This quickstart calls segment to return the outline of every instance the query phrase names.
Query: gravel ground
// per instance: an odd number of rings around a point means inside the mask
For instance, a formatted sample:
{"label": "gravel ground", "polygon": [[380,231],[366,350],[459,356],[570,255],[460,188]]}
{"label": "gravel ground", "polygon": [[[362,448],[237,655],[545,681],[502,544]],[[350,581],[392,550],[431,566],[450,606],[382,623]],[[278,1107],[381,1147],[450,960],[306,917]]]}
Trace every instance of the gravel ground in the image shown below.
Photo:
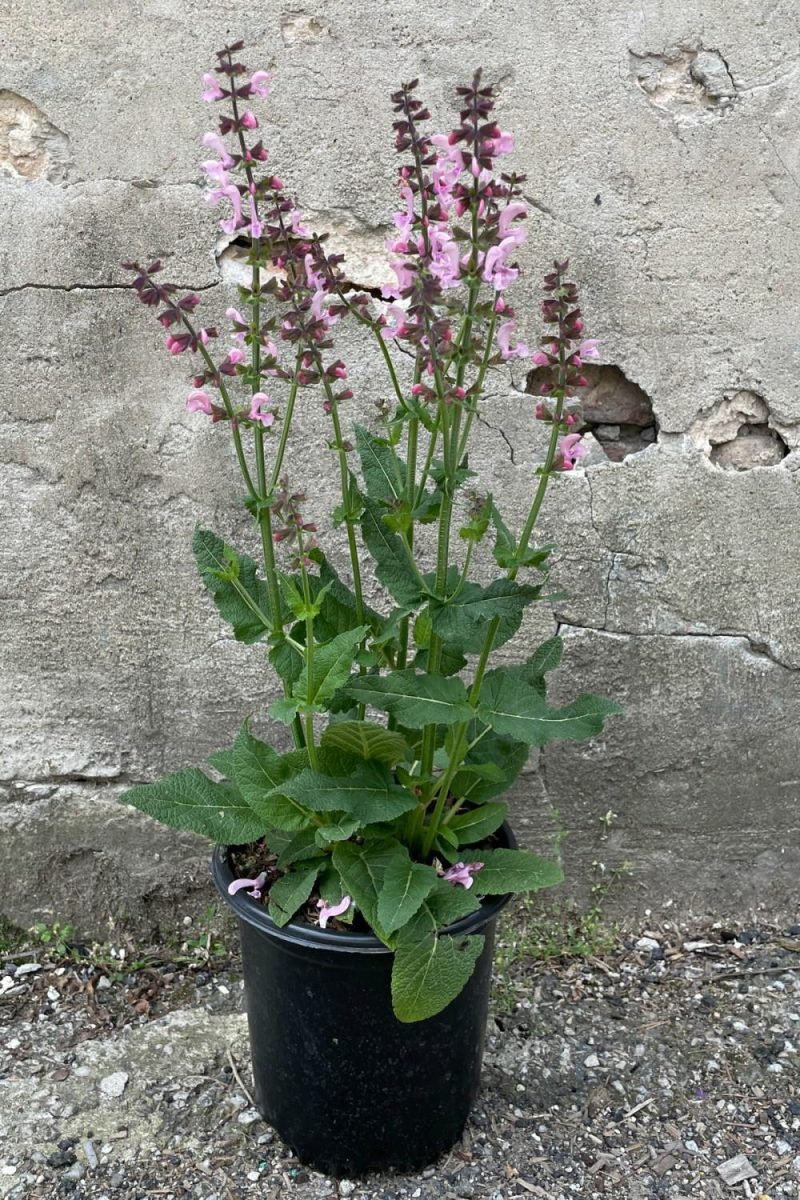
{"label": "gravel ground", "polygon": [[234,1200],[350,1196],[364,1200],[405,1200],[612,1197],[616,1200],[674,1200],[721,1197],[775,1200],[800,1196],[800,928],[690,929],[666,926],[620,935],[603,954],[539,960],[521,911],[510,922],[500,949],[495,1009],[490,1021],[482,1092],[462,1141],[446,1158],[418,1175],[336,1180],[307,1171],[261,1120],[251,1103],[241,983],[234,958],[158,961],[93,955],[52,961],[43,952],[11,955],[0,978],[0,1195],[10,1200],[75,1197],[115,1200]]}

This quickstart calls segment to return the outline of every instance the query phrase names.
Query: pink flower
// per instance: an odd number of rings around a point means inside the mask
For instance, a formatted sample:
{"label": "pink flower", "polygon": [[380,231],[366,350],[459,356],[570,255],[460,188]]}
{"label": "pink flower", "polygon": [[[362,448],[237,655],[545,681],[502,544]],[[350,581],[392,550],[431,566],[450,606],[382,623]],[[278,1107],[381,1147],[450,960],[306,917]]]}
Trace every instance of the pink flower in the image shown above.
{"label": "pink flower", "polygon": [[259,126],[258,121],[254,114],[248,110],[243,113],[239,119],[239,122],[242,127],[249,130],[256,130]]}
{"label": "pink flower", "polygon": [[201,163],[201,168],[208,177],[211,182],[216,184],[221,187],[230,185],[231,181],[226,169],[224,163],[218,160],[206,160]]}
{"label": "pink flower", "polygon": [[587,339],[582,342],[578,349],[578,353],[581,360],[592,359],[599,359],[600,355],[598,349],[598,339]]}
{"label": "pink flower", "polygon": [[249,198],[250,218],[250,232],[252,238],[257,239],[261,237],[263,230],[263,226],[259,218],[254,197],[250,194]]}
{"label": "pink flower", "polygon": [[529,354],[529,349],[527,345],[519,341],[516,346],[512,348],[510,344],[510,338],[514,334],[516,322],[512,320],[509,320],[499,327],[497,334],[497,341],[502,357],[507,360],[516,357],[527,357]]}
{"label": "pink flower", "polygon": [[249,325],[239,310],[230,306],[226,311],[225,315],[238,326],[242,326],[246,328],[236,330],[232,335],[233,339],[241,343],[244,342]]}
{"label": "pink flower", "polygon": [[229,353],[227,357],[227,361],[232,364],[236,365],[242,362],[245,357],[244,351],[238,348],[233,348]]}
{"label": "pink flower", "polygon": [[228,886],[228,895],[234,895],[244,888],[249,888],[248,896],[256,900],[261,899],[263,889],[267,876],[265,872],[261,872],[255,879],[241,878],[234,881]]}
{"label": "pink flower", "polygon": [[473,880],[472,876],[483,868],[484,864],[479,862],[475,862],[468,864],[461,862],[457,862],[456,864],[444,872],[443,879],[451,883],[455,886],[460,885],[467,889],[471,888],[473,884]]}
{"label": "pink flower", "polygon": [[212,189],[207,193],[207,202],[212,206],[216,206],[224,199],[228,199],[232,205],[233,211],[233,216],[221,221],[220,226],[225,233],[232,234],[243,224],[241,196],[238,187],[232,184],[218,188]]}
{"label": "pink flower", "polygon": [[495,290],[503,290],[516,280],[519,273],[517,269],[509,267],[506,263],[506,256],[518,246],[516,239],[510,236],[503,239],[499,245],[491,247],[487,253],[483,269],[483,279],[494,286]]}
{"label": "pink flower", "polygon": [[491,144],[492,153],[496,155],[501,155],[513,153],[515,146],[513,133],[501,131],[497,136],[492,139]]}
{"label": "pink flower", "polygon": [[208,415],[212,415],[212,400],[206,393],[200,390],[193,390],[186,399],[186,409],[190,412],[202,412]]}
{"label": "pink flower", "polygon": [[511,223],[519,217],[527,216],[528,212],[527,206],[521,202],[517,201],[511,203],[501,211],[498,223],[498,230],[502,239],[509,235]]}
{"label": "pink flower", "polygon": [[252,75],[250,81],[250,91],[252,95],[256,95],[262,98],[267,98],[269,94],[269,87],[271,80],[271,75],[267,71],[259,70]]}
{"label": "pink flower", "polygon": [[234,161],[228,152],[224,142],[220,136],[212,132],[206,132],[201,139],[201,144],[213,150],[219,157],[222,161],[223,168],[227,169],[232,166]]}
{"label": "pink flower", "polygon": [[320,910],[319,915],[319,927],[325,929],[330,918],[339,916],[345,913],[349,908],[352,902],[350,895],[345,895],[338,904],[329,904],[322,899],[317,901],[317,908]]}
{"label": "pink flower", "polygon": [[451,288],[458,285],[460,267],[458,247],[448,229],[437,229],[432,231],[430,235],[431,257],[430,269],[432,274],[438,278],[444,288]]}
{"label": "pink flower", "polygon": [[265,427],[269,427],[273,425],[275,420],[275,414],[271,411],[264,411],[264,406],[272,403],[271,398],[266,394],[262,392],[257,392],[252,397],[251,406],[247,417],[252,421],[260,423]]}
{"label": "pink flower", "polygon": [[547,366],[550,362],[550,358],[543,350],[536,350],[531,357],[531,362],[537,366]]}
{"label": "pink flower", "polygon": [[209,102],[216,101],[224,98],[224,93],[215,77],[210,74],[203,74],[202,79],[206,89],[202,92],[202,100]]}
{"label": "pink flower", "polygon": [[582,435],[575,433],[570,433],[560,439],[558,445],[558,452],[561,459],[554,464],[554,470],[569,471],[573,470],[578,460],[585,456],[588,452],[586,447],[582,442]]}

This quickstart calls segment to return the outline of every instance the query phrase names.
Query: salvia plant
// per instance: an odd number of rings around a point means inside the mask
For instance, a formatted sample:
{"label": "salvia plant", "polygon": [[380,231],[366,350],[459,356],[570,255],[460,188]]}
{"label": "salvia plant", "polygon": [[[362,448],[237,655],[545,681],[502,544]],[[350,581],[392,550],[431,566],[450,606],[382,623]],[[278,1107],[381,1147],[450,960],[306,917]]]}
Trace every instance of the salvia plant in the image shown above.
{"label": "salvia plant", "polygon": [[[490,668],[492,654],[517,633],[526,607],[544,599],[550,546],[535,543],[536,525],[551,476],[572,470],[584,452],[578,401],[584,360],[598,357],[596,341],[587,338],[567,262],[557,261],[544,279],[544,337],[535,352],[518,339],[508,291],[521,273],[514,259],[526,235],[522,177],[499,169],[514,140],[494,120],[495,94],[478,73],[457,91],[461,117],[450,133],[434,134],[415,80],[392,94],[400,201],[388,250],[395,282],[379,301],[346,283],[342,261],[311,228],[268,161],[252,105],[269,95],[270,75],[244,68],[238,42],[220,51],[214,73],[204,76],[203,99],[220,107],[218,129],[203,135],[208,202],[223,207],[222,232],[248,243],[249,282],[226,312],[226,333],[200,319],[200,297],[162,280],[162,264],[127,263],[140,301],[156,312],[171,356],[192,356],[193,378],[185,407],[229,431],[264,565],[200,527],[192,545],[203,582],[239,641],[264,644],[283,691],[268,714],[287,728],[295,746],[284,753],[254,736],[246,720],[233,745],[210,757],[219,779],[193,768],[127,791],[124,800],[168,824],[198,832],[234,849],[235,882],[281,926],[294,919],[370,930],[394,952],[392,988],[395,1013],[403,1022],[424,1019],[443,1009],[464,986],[482,949],[482,936],[456,937],[441,931],[480,906],[482,896],[542,888],[562,880],[559,865],[503,844],[504,794],[523,768],[531,746],[595,735],[617,705],[585,693],[563,708],[547,704],[544,680],[561,659],[562,643],[554,636],[519,665]],[[521,530],[510,529],[491,494],[480,493],[468,456],[491,371],[514,358],[529,358],[547,378],[530,414],[550,428],[546,454],[531,480],[531,505]],[[341,497],[330,522],[320,529],[309,511],[291,434],[299,406],[319,403],[329,422],[328,446]],[[388,397],[346,431],[341,414],[353,408],[346,366],[336,349],[337,325],[356,322],[373,341]],[[379,611],[365,600],[365,577],[376,577],[386,601]],[[349,578],[342,578],[331,562],[338,543],[347,544]],[[488,585],[473,578],[493,557],[498,576]]]}

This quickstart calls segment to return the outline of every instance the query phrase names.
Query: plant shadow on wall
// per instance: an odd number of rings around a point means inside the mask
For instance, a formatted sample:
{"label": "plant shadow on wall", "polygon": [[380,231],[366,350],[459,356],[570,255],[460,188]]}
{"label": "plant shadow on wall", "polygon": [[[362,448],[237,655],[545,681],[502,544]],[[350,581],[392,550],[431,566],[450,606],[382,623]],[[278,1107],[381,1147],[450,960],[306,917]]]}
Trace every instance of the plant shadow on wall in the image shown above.
{"label": "plant shadow on wall", "polygon": [[[524,766],[531,746],[596,735],[618,705],[588,693],[559,708],[547,703],[546,675],[560,664],[563,643],[555,636],[516,666],[491,667],[493,654],[518,633],[526,607],[553,599],[546,588],[551,544],[537,544],[536,528],[549,481],[574,471],[584,454],[579,396],[590,387],[585,365],[600,357],[595,339],[588,339],[567,261],[556,261],[544,281],[542,345],[533,352],[518,338],[510,290],[521,275],[514,256],[525,237],[521,178],[500,168],[514,141],[493,118],[494,94],[479,73],[457,91],[461,119],[448,134],[434,134],[415,80],[393,94],[400,202],[388,251],[396,282],[381,301],[347,287],[340,255],[330,254],[270,167],[251,103],[268,95],[270,76],[237,62],[238,43],[220,52],[215,74],[205,76],[204,100],[221,105],[218,131],[204,134],[210,204],[225,206],[224,233],[249,238],[249,279],[226,314],[228,335],[198,318],[199,296],[162,281],[163,263],[128,263],[140,301],[157,312],[171,356],[192,355],[194,364],[186,407],[231,436],[263,565],[198,527],[193,548],[203,581],[238,640],[264,645],[283,692],[268,714],[289,730],[295,747],[285,754],[255,736],[246,720],[235,742],[210,757],[218,779],[195,767],[125,793],[125,801],[169,824],[204,834],[217,843],[214,879],[240,920],[257,1095],[262,1111],[307,1161],[329,1171],[426,1162],[458,1136],[477,1088],[496,917],[511,893],[539,890],[562,880],[559,865],[517,848],[502,797]],[[527,358],[543,373],[533,413],[549,430],[544,458],[532,478],[528,515],[513,531],[492,495],[481,492],[468,455],[489,377],[511,360]],[[288,473],[299,397],[316,398],[329,423],[327,444],[340,501],[324,526],[304,490],[301,459]],[[360,326],[383,367],[390,400],[379,403],[371,423],[343,423],[354,399],[335,340],[344,321]],[[381,611],[365,601],[365,561],[385,591]],[[339,541],[347,548],[349,580],[336,573],[330,551]],[[302,1079],[303,1103],[280,1080]],[[318,1075],[305,1078],[311,1037]],[[398,1103],[397,1060],[407,1075]],[[478,583],[491,563],[497,578]]]}

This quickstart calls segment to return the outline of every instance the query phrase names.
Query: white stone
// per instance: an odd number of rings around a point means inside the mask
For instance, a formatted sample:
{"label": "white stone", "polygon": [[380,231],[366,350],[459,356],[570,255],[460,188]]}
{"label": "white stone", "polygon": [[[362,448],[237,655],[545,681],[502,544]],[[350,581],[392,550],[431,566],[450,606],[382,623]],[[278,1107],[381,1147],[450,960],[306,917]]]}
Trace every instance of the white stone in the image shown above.
{"label": "white stone", "polygon": [[107,1096],[111,1098],[117,1098],[122,1096],[128,1083],[129,1077],[127,1072],[117,1071],[103,1078],[100,1082],[100,1090]]}

